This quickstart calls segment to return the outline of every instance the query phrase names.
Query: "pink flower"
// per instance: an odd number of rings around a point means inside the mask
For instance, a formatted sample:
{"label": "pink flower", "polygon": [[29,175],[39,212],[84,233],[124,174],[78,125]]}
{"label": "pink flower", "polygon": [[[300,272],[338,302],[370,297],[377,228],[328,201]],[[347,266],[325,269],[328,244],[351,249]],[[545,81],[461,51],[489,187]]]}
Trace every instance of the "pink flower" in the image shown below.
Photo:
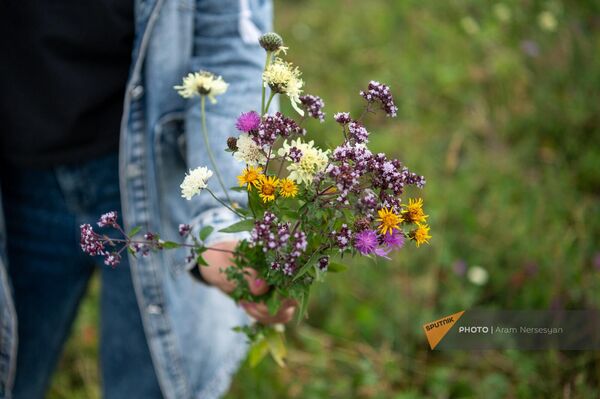
{"label": "pink flower", "polygon": [[354,240],[354,247],[363,255],[367,255],[373,253],[377,248],[378,244],[378,240],[377,233],[373,230],[363,230],[355,235]]}
{"label": "pink flower", "polygon": [[251,111],[246,113],[242,113],[238,118],[236,124],[236,128],[241,131],[247,133],[251,131],[255,131],[258,129],[261,120],[259,115],[255,111]]}
{"label": "pink flower", "polygon": [[396,248],[399,249],[403,247],[404,243],[404,234],[401,232],[397,230],[393,230],[393,231],[383,236],[383,242],[388,248],[392,249]]}

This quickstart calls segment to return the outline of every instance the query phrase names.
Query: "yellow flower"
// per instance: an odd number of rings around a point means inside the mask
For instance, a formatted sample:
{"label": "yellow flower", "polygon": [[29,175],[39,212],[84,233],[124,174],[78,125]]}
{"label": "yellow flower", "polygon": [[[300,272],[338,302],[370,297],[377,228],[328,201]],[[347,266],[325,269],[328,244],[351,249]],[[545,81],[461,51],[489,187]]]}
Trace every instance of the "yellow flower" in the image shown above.
{"label": "yellow flower", "polygon": [[424,215],[423,206],[423,200],[420,198],[416,200],[410,199],[408,205],[405,205],[406,209],[402,211],[402,217],[404,222],[411,223],[424,223],[429,215]]}
{"label": "yellow flower", "polygon": [[256,186],[258,190],[260,198],[266,203],[275,199],[276,190],[279,185],[279,182],[277,178],[273,176],[268,177],[262,174],[261,174],[258,182]]}
{"label": "yellow flower", "polygon": [[379,218],[375,220],[380,221],[379,229],[383,235],[387,234],[389,230],[390,234],[394,229],[399,230],[399,223],[403,222],[402,216],[395,213],[390,209],[386,208],[383,208],[378,211]]}
{"label": "yellow flower", "polygon": [[413,230],[410,234],[411,240],[412,238],[415,242],[417,247],[424,243],[429,243],[429,239],[433,237],[429,234],[430,227],[426,224],[423,224],[417,223],[417,229]]}
{"label": "yellow flower", "polygon": [[284,197],[287,198],[294,197],[296,196],[298,192],[298,187],[291,179],[285,178],[279,181],[280,194]]}
{"label": "yellow flower", "polygon": [[262,175],[262,167],[257,167],[249,166],[244,169],[241,175],[237,176],[238,181],[240,186],[247,185],[247,189],[250,191],[253,185],[256,188]]}

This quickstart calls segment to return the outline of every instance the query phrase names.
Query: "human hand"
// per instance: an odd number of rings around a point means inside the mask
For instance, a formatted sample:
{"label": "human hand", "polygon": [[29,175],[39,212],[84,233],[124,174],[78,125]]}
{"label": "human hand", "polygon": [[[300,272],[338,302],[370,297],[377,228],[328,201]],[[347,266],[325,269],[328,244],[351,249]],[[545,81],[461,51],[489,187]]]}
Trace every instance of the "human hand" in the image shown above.
{"label": "human hand", "polygon": [[[211,246],[212,250],[210,249],[202,254],[209,266],[199,266],[200,272],[202,276],[207,283],[216,287],[227,293],[232,292],[235,288],[236,283],[227,279],[226,274],[222,271],[232,264],[232,257],[230,252],[234,250],[237,244],[237,241],[224,241]],[[275,315],[271,315],[268,310],[267,306],[263,303],[244,301],[240,301],[240,304],[248,314],[262,324],[286,323],[290,321],[296,308],[296,302],[290,299],[283,302]],[[257,277],[257,271],[251,268],[244,268],[247,273],[245,277],[248,283],[251,294],[259,296],[268,292],[270,288],[265,281]]]}

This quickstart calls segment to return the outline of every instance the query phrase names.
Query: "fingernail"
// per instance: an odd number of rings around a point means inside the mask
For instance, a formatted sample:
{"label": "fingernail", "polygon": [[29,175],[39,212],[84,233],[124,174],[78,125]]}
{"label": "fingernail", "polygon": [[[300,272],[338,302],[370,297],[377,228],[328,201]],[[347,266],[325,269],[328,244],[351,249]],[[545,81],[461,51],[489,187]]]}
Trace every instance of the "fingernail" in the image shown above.
{"label": "fingernail", "polygon": [[265,283],[265,281],[264,280],[259,278],[260,279],[255,279],[254,284],[255,287],[258,288],[262,287]]}

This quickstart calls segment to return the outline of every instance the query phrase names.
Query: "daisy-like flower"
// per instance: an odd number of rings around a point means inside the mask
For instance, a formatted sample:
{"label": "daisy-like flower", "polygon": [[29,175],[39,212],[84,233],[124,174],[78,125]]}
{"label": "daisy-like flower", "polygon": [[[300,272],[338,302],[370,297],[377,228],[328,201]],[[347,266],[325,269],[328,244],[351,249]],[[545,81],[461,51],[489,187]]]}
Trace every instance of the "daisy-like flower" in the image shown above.
{"label": "daisy-like flower", "polygon": [[415,241],[417,247],[424,243],[429,243],[429,239],[433,238],[429,233],[430,228],[427,224],[423,224],[417,223],[417,227],[415,230],[411,231],[409,235],[412,240]]}
{"label": "daisy-like flower", "polygon": [[284,156],[289,155],[291,148],[297,148],[293,151],[300,151],[301,156],[299,160],[288,165],[287,169],[290,173],[289,178],[298,184],[303,183],[308,185],[311,184],[316,174],[324,171],[328,162],[328,151],[324,151],[314,147],[314,141],[304,142],[299,138],[288,143],[286,140],[278,151],[279,156]]}
{"label": "daisy-like flower", "polygon": [[368,229],[360,232],[355,235],[354,240],[354,247],[363,255],[367,255],[373,253],[376,249],[378,245],[378,240],[377,233],[373,230]]}
{"label": "daisy-like flower", "polygon": [[257,187],[257,186],[262,175],[262,171],[263,171],[262,167],[247,166],[243,171],[241,175],[237,176],[238,181],[240,186],[247,185],[248,192],[251,190],[252,186]]}
{"label": "daisy-like flower", "polygon": [[215,97],[219,95],[223,94],[227,91],[228,85],[222,78],[221,76],[217,76],[210,72],[206,71],[198,71],[200,72],[190,73],[185,77],[184,76],[182,85],[174,86],[174,87],[182,97],[187,98],[206,95],[213,104],[217,102]]}
{"label": "daisy-like flower", "polygon": [[401,215],[399,215],[389,208],[386,207],[379,210],[378,211],[379,218],[375,220],[381,223],[378,228],[383,235],[387,234],[388,232],[392,233],[394,229],[395,230],[399,230],[399,225],[403,220]]}
{"label": "daisy-like flower", "polygon": [[292,198],[296,196],[298,192],[298,188],[296,184],[292,180],[288,178],[284,178],[284,179],[279,180],[279,192],[283,197],[288,198]]}
{"label": "daisy-like flower", "polygon": [[278,179],[274,176],[266,176],[263,174],[261,174],[258,182],[256,185],[260,198],[266,203],[275,199],[276,191],[279,185]]}
{"label": "daisy-like flower", "polygon": [[304,83],[300,77],[301,73],[297,67],[295,67],[290,63],[288,63],[279,58],[277,58],[264,70],[262,77],[265,87],[269,87],[275,92],[287,95],[289,98],[292,106],[299,114],[303,116],[304,112],[300,107],[301,102],[300,97]]}
{"label": "daisy-like flower", "polygon": [[200,167],[191,170],[186,175],[183,181],[180,186],[182,193],[182,197],[186,198],[187,200],[191,200],[193,196],[198,194],[207,187],[207,182],[209,178],[213,175],[213,172],[206,167]]}
{"label": "daisy-like flower", "polygon": [[256,144],[254,140],[247,134],[243,133],[238,137],[236,145],[237,149],[234,154],[234,158],[239,161],[243,162],[249,165],[253,165],[262,164],[266,162],[266,157],[260,146]]}
{"label": "daisy-like flower", "polygon": [[405,205],[405,209],[401,212],[402,216],[404,222],[409,223],[422,223],[426,222],[428,215],[425,215],[423,209],[423,200],[420,198],[416,199],[418,200],[410,199],[408,205]]}

